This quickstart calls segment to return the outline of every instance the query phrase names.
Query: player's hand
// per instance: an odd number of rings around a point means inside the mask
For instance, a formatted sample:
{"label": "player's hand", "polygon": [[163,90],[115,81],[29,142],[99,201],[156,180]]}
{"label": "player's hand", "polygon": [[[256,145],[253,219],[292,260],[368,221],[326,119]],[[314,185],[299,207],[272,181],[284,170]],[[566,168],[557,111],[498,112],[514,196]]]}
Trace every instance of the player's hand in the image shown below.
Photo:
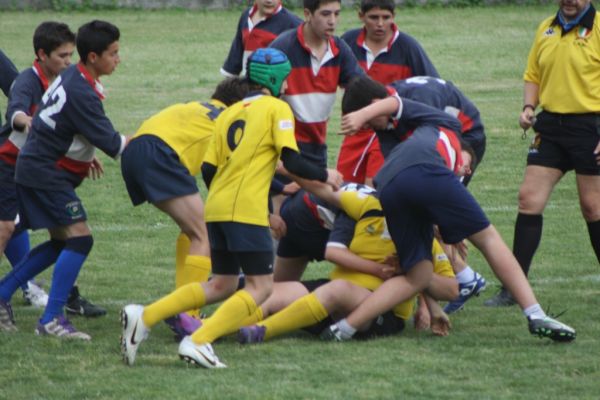
{"label": "player's hand", "polygon": [[383,280],[386,280],[396,275],[396,268],[391,266],[387,264],[380,264],[380,269],[381,270],[377,271],[376,276]]}
{"label": "player's hand", "polygon": [[284,221],[279,215],[275,214],[269,214],[269,220],[270,228],[272,232],[272,236],[277,240],[279,240],[286,235],[287,229],[286,223]]}
{"label": "player's hand", "polygon": [[600,165],[600,141],[599,141],[594,151],[594,153],[596,160],[597,164]]}
{"label": "player's hand", "polygon": [[352,135],[356,133],[365,126],[366,122],[363,118],[361,113],[358,111],[343,115],[342,117],[340,135]]}
{"label": "player's hand", "polygon": [[284,195],[291,195],[295,193],[300,189],[300,185],[297,185],[299,184],[295,182],[291,182],[288,184],[284,185],[284,187],[282,193]]}
{"label": "player's hand", "polygon": [[327,169],[327,179],[326,183],[331,186],[334,190],[335,191],[339,190],[339,188],[343,183],[343,178],[342,174],[338,171],[334,169]]}
{"label": "player's hand", "polygon": [[414,323],[416,331],[424,331],[429,329],[431,325],[431,316],[428,308],[424,301],[420,301],[419,306],[414,316]]}
{"label": "player's hand", "polygon": [[87,175],[89,179],[95,180],[100,178],[104,175],[104,171],[102,163],[97,157],[94,157],[90,166],[88,170],[88,174]]}
{"label": "player's hand", "polygon": [[535,123],[535,112],[530,107],[526,107],[522,112],[519,117],[519,124],[522,129],[526,131],[528,129]]}
{"label": "player's hand", "polygon": [[439,315],[431,315],[431,330],[434,335],[439,336],[448,336],[451,328],[451,323],[449,318],[447,314],[441,311]]}

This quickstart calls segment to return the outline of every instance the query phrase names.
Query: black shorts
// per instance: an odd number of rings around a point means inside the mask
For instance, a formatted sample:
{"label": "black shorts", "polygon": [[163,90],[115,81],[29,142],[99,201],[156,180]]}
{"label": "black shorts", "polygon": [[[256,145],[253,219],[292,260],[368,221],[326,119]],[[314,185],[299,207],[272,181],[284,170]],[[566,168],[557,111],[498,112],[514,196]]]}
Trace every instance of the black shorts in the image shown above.
{"label": "black shorts", "polygon": [[57,190],[49,190],[33,188],[17,184],[17,195],[19,206],[21,222],[23,228],[38,229],[46,228],[47,229],[63,226],[68,226],[78,222],[87,221],[87,216],[83,205],[73,189]]}
{"label": "black shorts", "polygon": [[560,114],[543,111],[538,114],[533,128],[536,134],[529,148],[527,160],[527,165],[534,165],[558,169],[564,173],[574,169],[577,174],[586,175],[600,175],[600,167],[596,163],[595,155],[593,153],[600,140],[600,114]]}
{"label": "black shorts", "polygon": [[17,215],[18,211],[18,204],[16,190],[16,186],[14,182],[12,183],[0,182],[0,221],[14,221]]}
{"label": "black shorts", "polygon": [[377,317],[366,331],[358,332],[354,335],[354,338],[361,340],[384,336],[394,335],[403,332],[405,325],[405,320],[396,316],[393,311],[389,311]]}
{"label": "black shorts", "polygon": [[195,177],[191,176],[188,170],[180,161],[175,151],[159,138],[151,135],[143,135],[132,140],[127,146],[121,157],[121,169],[128,193],[133,205],[139,205],[146,201],[156,203],[174,198],[197,193],[198,189]]}

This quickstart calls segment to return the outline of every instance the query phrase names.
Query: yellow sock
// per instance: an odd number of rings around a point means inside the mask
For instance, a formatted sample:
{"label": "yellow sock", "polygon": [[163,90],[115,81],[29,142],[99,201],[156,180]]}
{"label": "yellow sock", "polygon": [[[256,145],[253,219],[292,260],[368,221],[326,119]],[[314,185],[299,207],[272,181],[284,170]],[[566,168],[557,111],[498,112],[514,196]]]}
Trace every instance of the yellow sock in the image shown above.
{"label": "yellow sock", "polygon": [[315,294],[311,293],[298,299],[287,307],[271,316],[258,324],[266,327],[265,340],[282,334],[313,325],[325,319],[328,315],[327,311],[317,298]]}
{"label": "yellow sock", "polygon": [[237,331],[241,327],[242,322],[255,312],[258,307],[255,301],[249,293],[243,289],[236,292],[230,297],[215,311],[211,317],[203,321],[202,327],[195,332],[191,337],[192,341],[197,344],[211,343],[218,338]]}
{"label": "yellow sock", "polygon": [[148,327],[152,327],[157,323],[169,317],[191,309],[197,309],[205,304],[205,293],[200,283],[191,283],[177,289],[155,302],[144,308],[143,319],[144,324]]}
{"label": "yellow sock", "polygon": [[263,320],[263,312],[261,307],[257,307],[256,311],[241,322],[241,327],[257,324],[256,323]]}
{"label": "yellow sock", "polygon": [[175,280],[176,288],[183,286],[183,273],[185,261],[189,253],[190,245],[190,241],[188,237],[184,233],[180,233],[177,239],[176,244],[176,261],[175,263],[176,267]]}
{"label": "yellow sock", "polygon": [[[192,255],[188,255],[185,259],[184,267],[181,273],[180,284],[185,285],[190,283],[205,282],[207,281],[211,271],[211,258],[204,256]],[[186,311],[191,316],[199,318],[201,310],[197,309]]]}

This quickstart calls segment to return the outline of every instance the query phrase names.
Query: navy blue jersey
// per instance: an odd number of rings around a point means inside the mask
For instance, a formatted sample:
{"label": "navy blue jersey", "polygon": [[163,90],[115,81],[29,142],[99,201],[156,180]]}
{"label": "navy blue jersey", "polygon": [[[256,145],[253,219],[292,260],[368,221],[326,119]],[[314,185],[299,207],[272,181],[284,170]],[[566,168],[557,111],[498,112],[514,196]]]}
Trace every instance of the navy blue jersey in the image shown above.
{"label": "navy blue jersey", "polygon": [[455,116],[461,123],[461,132],[463,136],[472,139],[483,139],[484,135],[484,127],[478,109],[452,82],[443,80],[439,78],[424,76],[417,76],[405,80],[401,80],[394,82],[390,85],[400,97],[406,98],[427,104],[438,109],[443,110],[449,114]]}
{"label": "navy blue jersey", "polygon": [[[7,97],[9,96],[9,91],[12,84],[14,80],[18,74],[18,70],[9,58],[0,50],[0,88]],[[0,124],[2,122],[0,116]]]}
{"label": "navy blue jersey", "polygon": [[281,33],[287,30],[295,28],[301,24],[302,20],[294,14],[286,9],[281,5],[277,8],[273,14],[251,26],[250,18],[257,12],[257,4],[247,9],[242,13],[237,26],[237,30],[228,55],[220,72],[227,76],[231,76],[244,75],[247,57],[256,49],[267,47]]}
{"label": "navy blue jersey", "polygon": [[[454,117],[442,111],[422,103],[402,98],[402,105],[396,118],[401,122],[414,127],[413,134],[403,141],[396,140],[395,146],[387,151],[388,155],[384,164],[375,178],[376,187],[380,194],[384,186],[395,177],[397,173],[411,166],[421,164],[431,164],[444,166],[456,173],[462,164],[461,146],[456,132],[460,132],[460,122]],[[386,135],[393,137],[394,131],[389,132],[377,132],[382,146]]]}
{"label": "navy blue jersey", "polygon": [[68,68],[59,75],[43,96],[38,111],[33,118],[31,132],[17,159],[15,181],[21,185],[48,190],[57,190],[77,186],[86,175],[93,160],[96,146],[112,158],[121,154],[125,144],[125,138],[117,133],[106,116],[101,102],[102,88],[98,81],[94,81],[82,65],[78,64]]}
{"label": "navy blue jersey", "polygon": [[363,28],[353,29],[343,34],[342,39],[347,43],[357,59],[360,65],[367,73],[370,77],[379,82],[387,84],[400,79],[405,79],[413,76],[424,75],[438,77],[439,75],[433,64],[422,47],[414,38],[407,34],[399,31],[395,25],[392,26],[394,34],[386,50],[369,58],[369,53],[365,47],[366,30]]}
{"label": "navy blue jersey", "polygon": [[36,60],[32,67],[25,70],[20,73],[15,80],[10,92],[6,115],[7,123],[1,128],[0,135],[6,139],[0,147],[0,160],[10,165],[14,166],[19,152],[26,140],[27,132],[19,131],[14,127],[14,118],[21,113],[29,116],[33,116],[42,98],[43,94],[48,87],[49,82]]}

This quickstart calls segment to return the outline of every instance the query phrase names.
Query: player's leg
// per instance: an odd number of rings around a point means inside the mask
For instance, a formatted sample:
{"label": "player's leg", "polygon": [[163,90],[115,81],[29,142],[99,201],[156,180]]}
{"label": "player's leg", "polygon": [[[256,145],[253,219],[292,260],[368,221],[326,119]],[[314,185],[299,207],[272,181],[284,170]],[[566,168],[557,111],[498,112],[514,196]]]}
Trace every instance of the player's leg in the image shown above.
{"label": "player's leg", "polygon": [[475,271],[468,265],[455,247],[441,243],[444,250],[448,256],[453,268],[458,284],[458,293],[455,298],[449,299],[451,300],[444,308],[444,312],[450,314],[458,311],[462,309],[467,301],[474,296],[478,296],[486,287],[486,280],[482,275]]}
{"label": "player's leg", "polygon": [[600,176],[594,175],[589,175],[577,174],[576,176],[577,186],[579,194],[581,211],[586,222],[591,243],[597,258],[600,264]]}
{"label": "player's leg", "polygon": [[[546,167],[538,165],[530,165],[526,167],[524,178],[519,191],[518,213],[515,225],[513,245],[513,252],[523,272],[527,276],[530,268],[531,262],[541,240],[543,223],[543,211],[554,187],[564,175],[560,169]],[[503,288],[497,295],[487,300],[484,304],[488,306],[502,306],[511,305],[515,303],[510,293]]]}
{"label": "player's leg", "polygon": [[309,260],[307,256],[295,257],[282,257],[278,255],[275,259],[274,276],[274,281],[276,282],[299,281],[301,278],[308,264]]}

